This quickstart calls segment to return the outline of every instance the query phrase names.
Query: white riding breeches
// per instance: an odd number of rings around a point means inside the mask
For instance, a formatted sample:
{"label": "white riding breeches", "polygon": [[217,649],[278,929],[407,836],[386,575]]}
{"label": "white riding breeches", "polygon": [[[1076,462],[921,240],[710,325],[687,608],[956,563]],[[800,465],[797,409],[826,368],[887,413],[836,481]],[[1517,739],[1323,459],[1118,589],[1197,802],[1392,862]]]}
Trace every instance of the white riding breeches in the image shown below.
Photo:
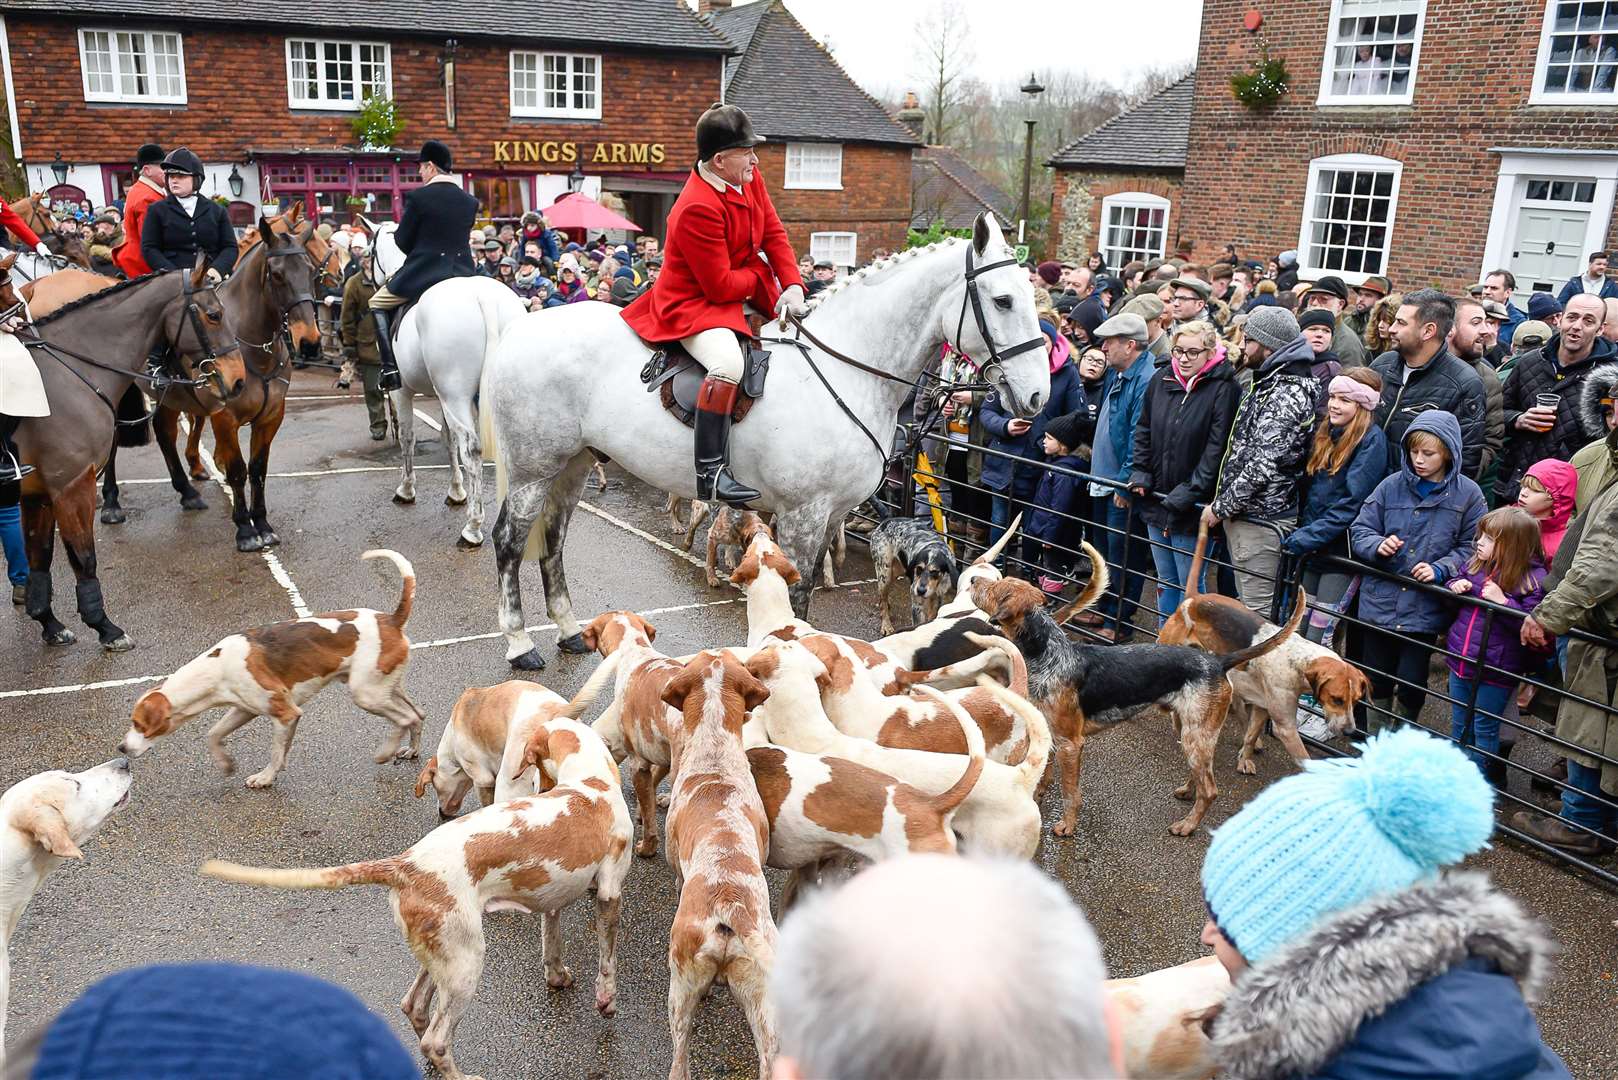
{"label": "white riding breeches", "polygon": [[681,343],[690,355],[707,369],[709,375],[729,383],[735,384],[740,382],[744,373],[744,360],[739,340],[734,331],[723,327],[707,329],[681,339]]}

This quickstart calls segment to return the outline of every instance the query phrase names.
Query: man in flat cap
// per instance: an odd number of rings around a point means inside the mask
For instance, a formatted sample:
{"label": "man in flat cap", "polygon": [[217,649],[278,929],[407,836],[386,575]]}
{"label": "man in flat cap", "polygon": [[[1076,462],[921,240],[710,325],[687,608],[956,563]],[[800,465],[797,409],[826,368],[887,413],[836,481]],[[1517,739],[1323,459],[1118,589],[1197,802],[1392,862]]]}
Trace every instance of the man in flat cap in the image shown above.
{"label": "man in flat cap", "polygon": [[478,199],[463,190],[454,175],[449,147],[437,140],[428,140],[423,146],[417,171],[424,185],[406,194],[404,212],[393,240],[407,259],[370,300],[369,307],[375,323],[380,362],[379,385],[384,392],[400,389],[402,385],[392,347],[391,316],[395,309],[420,297],[429,287],[449,278],[474,276],[476,271],[466,240],[477,217]]}
{"label": "man in flat cap", "polygon": [[623,317],[641,338],[650,342],[678,341],[708,371],[697,398],[694,439],[698,498],[743,507],[760,494],[738,483],[730,473],[728,451],[730,416],[745,367],[741,339],[751,336],[743,304],[762,314],[804,313],[805,289],[786,233],[766,191],[754,147],[763,142],[740,107],[716,104],[703,113],[696,126],[698,161],[670,213],[663,269],[655,283],[623,311]]}

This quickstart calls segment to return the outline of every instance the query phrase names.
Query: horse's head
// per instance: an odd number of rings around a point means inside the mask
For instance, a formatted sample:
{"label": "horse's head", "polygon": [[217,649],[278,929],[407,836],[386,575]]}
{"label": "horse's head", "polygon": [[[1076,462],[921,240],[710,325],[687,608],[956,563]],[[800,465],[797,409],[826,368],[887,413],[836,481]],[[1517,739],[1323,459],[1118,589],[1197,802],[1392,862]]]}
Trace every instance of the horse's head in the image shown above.
{"label": "horse's head", "polygon": [[318,361],[321,355],[321,335],[314,296],[318,270],[307,246],[311,240],[322,244],[309,221],[291,226],[283,215],[275,219],[259,218],[258,230],[265,254],[262,284],[265,302],[276,314],[277,321],[284,319],[291,344],[305,361]]}
{"label": "horse's head", "polygon": [[394,237],[398,225],[393,222],[383,222],[375,224],[365,221],[373,236],[370,281],[378,285],[384,284],[404,264],[405,256],[396,243]]}
{"label": "horse's head", "polygon": [[992,213],[978,215],[970,242],[969,268],[963,276],[959,316],[945,328],[953,346],[979,363],[984,376],[999,393],[1002,405],[1016,417],[1028,418],[1038,414],[1050,396],[1049,354],[1038,324],[1033,288]]}
{"label": "horse's head", "polygon": [[245,388],[246,366],[241,354],[235,329],[215,289],[207,280],[207,255],[200,251],[193,270],[174,275],[180,282],[178,295],[166,306],[162,321],[165,337],[172,348],[181,376],[194,381],[194,394],[209,412],[216,411]]}

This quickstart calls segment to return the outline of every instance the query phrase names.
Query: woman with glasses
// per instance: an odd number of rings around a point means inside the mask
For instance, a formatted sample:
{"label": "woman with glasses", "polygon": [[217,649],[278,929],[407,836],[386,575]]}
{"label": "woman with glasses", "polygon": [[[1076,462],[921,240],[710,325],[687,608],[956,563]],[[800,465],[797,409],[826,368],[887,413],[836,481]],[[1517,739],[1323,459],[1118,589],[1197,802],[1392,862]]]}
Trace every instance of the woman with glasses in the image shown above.
{"label": "woman with glasses", "polygon": [[1199,505],[1212,497],[1222,456],[1241,392],[1212,323],[1197,319],[1178,328],[1171,343],[1170,362],[1154,373],[1135,432],[1134,466],[1129,483],[1146,524],[1159,583],[1158,602],[1160,624],[1179,607],[1197,538]]}

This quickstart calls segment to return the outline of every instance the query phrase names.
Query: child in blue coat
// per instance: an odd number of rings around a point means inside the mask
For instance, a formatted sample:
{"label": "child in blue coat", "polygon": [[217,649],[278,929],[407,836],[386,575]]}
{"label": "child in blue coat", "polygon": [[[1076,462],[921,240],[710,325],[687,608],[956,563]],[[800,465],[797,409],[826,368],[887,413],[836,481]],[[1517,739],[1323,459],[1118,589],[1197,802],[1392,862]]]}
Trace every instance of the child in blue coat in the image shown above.
{"label": "child in blue coat", "polygon": [[[1051,470],[1043,470],[1024,526],[1027,536],[1040,542],[1040,566],[1046,572],[1038,578],[1041,589],[1052,596],[1061,593],[1071,572],[1077,547],[1083,533],[1080,499],[1085,493],[1085,482],[1082,478]],[[1087,463],[1077,452],[1087,439],[1083,412],[1059,417],[1049,422],[1042,439],[1047,464],[1060,469],[1083,471]]]}
{"label": "child in blue coat", "polygon": [[[1432,410],[1419,414],[1405,433],[1400,471],[1384,479],[1369,496],[1349,530],[1354,557],[1380,569],[1427,584],[1442,585],[1465,570],[1474,553],[1474,539],[1487,507],[1479,485],[1461,474],[1462,438],[1459,421],[1448,411]],[[1359,617],[1364,625],[1362,660],[1372,687],[1373,722],[1391,713],[1388,707],[1397,696],[1397,715],[1410,722],[1419,715],[1425,696],[1429,659],[1437,636],[1451,625],[1450,607],[1444,597],[1387,577],[1367,573],[1360,587]]]}

